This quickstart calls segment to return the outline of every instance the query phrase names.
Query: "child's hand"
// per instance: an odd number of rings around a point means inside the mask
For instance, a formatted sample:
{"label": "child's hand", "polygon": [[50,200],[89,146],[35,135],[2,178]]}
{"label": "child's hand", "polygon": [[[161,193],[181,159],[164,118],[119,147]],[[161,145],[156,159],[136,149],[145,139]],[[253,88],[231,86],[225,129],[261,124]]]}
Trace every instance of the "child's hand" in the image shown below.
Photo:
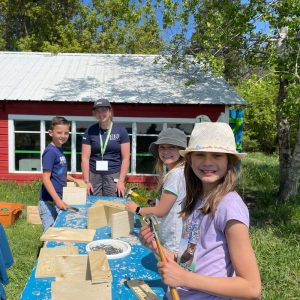
{"label": "child's hand", "polygon": [[138,205],[132,201],[128,201],[130,202],[125,203],[125,206],[128,211],[132,213],[135,213],[136,211],[136,207],[137,209]]}
{"label": "child's hand", "polygon": [[185,275],[182,273],[187,272],[187,271],[180,267],[174,260],[171,256],[166,255],[167,262],[158,262],[157,267],[158,265],[158,270],[161,275],[162,281],[167,285],[171,287],[175,287],[182,286],[183,284],[182,277],[183,279]]}
{"label": "child's hand", "polygon": [[69,205],[64,202],[64,201],[61,200],[56,202],[56,206],[61,210],[67,210],[69,209]]}
{"label": "child's hand", "polygon": [[139,234],[139,238],[142,244],[148,248],[153,251],[157,254],[158,253],[157,246],[156,242],[154,238],[154,235],[149,225],[147,225],[142,227]]}

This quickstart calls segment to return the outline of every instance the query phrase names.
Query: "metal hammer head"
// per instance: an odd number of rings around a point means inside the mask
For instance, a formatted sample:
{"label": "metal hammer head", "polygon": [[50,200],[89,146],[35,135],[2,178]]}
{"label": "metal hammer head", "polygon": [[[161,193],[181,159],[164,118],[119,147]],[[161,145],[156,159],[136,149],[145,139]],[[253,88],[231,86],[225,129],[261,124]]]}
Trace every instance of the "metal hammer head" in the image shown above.
{"label": "metal hammer head", "polygon": [[133,187],[133,188],[128,189],[125,193],[124,197],[127,198],[133,193],[136,188]]}

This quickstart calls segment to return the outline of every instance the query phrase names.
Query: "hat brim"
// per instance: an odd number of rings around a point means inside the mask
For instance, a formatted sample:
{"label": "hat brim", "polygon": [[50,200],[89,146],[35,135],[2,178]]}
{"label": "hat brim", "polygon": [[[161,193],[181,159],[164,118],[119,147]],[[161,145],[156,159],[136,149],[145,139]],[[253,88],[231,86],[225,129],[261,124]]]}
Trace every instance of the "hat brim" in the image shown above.
{"label": "hat brim", "polygon": [[94,110],[101,107],[103,108],[104,107],[110,108],[111,110],[111,106],[107,105],[96,105],[98,106],[94,106],[92,110]]}
{"label": "hat brim", "polygon": [[241,159],[247,155],[247,153],[243,153],[235,152],[228,150],[228,151],[223,149],[213,148],[204,148],[200,149],[192,148],[188,148],[184,150],[179,150],[180,155],[183,157],[185,157],[185,155],[191,152],[207,152],[222,153],[231,154],[235,156],[239,159]]}

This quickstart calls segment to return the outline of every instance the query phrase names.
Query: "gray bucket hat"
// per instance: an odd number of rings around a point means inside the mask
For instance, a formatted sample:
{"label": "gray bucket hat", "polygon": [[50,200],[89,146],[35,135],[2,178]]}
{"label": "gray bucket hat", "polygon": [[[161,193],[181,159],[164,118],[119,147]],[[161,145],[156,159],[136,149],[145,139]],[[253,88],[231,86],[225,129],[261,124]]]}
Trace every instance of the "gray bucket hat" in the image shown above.
{"label": "gray bucket hat", "polygon": [[176,128],[168,128],[162,131],[161,131],[156,142],[151,143],[149,147],[149,151],[154,157],[158,157],[158,148],[160,144],[167,144],[174,145],[179,147],[186,148],[187,146],[187,138],[184,132]]}

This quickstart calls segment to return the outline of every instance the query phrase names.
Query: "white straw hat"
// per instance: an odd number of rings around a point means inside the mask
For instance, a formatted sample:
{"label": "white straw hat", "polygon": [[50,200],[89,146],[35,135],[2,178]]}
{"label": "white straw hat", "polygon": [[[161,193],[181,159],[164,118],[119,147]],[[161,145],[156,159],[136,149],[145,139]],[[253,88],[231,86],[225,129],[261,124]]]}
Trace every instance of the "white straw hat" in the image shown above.
{"label": "white straw hat", "polygon": [[203,122],[199,123],[196,123],[192,132],[191,135],[188,147],[184,150],[180,150],[179,152],[181,156],[185,156],[187,153],[196,151],[199,152],[211,152],[226,153],[234,155],[239,159],[240,159],[246,155],[246,153],[240,153],[236,151],[236,147],[235,140],[233,132],[231,128],[227,123],[219,122]]}

